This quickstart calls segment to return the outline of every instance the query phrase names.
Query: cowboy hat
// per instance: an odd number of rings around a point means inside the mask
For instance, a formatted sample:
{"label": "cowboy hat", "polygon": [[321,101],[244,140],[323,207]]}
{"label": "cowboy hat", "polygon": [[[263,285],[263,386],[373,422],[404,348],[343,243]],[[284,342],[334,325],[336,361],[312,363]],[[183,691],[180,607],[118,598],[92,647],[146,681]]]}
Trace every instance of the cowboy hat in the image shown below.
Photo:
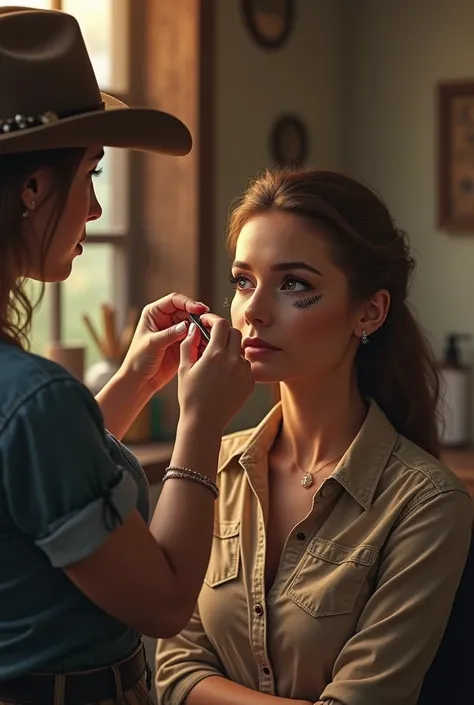
{"label": "cowboy hat", "polygon": [[85,147],[95,144],[178,156],[187,154],[191,150],[192,139],[188,129],[179,119],[165,112],[146,108],[130,108],[116,98],[100,92],[78,22],[73,16],[59,11],[47,10],[34,10],[22,7],[0,7],[0,155],[60,148]]}

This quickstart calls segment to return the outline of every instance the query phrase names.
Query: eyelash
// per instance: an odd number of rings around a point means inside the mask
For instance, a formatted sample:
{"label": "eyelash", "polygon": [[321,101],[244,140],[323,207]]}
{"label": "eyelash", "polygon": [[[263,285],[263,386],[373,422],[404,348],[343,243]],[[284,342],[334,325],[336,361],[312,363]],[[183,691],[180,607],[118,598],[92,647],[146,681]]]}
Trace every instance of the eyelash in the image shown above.
{"label": "eyelash", "polygon": [[[316,294],[303,299],[299,299],[291,303],[295,308],[302,309],[306,309],[321,300],[324,294]],[[249,281],[247,277],[240,275],[235,276],[230,273],[229,280],[232,285],[237,291],[242,290],[238,286],[240,280]],[[285,279],[285,283],[292,282],[296,282],[302,284],[307,287],[311,288],[309,284],[303,280],[290,276]],[[302,292],[294,292],[298,294]]]}
{"label": "eyelash", "polygon": [[[231,274],[229,276],[229,281],[234,287],[238,288],[238,284],[240,280],[250,281],[247,277],[243,275],[239,275],[235,276]],[[292,282],[301,284],[310,289],[312,288],[307,282],[301,279],[297,278],[293,276],[289,276],[285,278],[285,284]],[[292,290],[288,290],[296,293],[302,293],[300,292],[295,292]]]}
{"label": "eyelash", "polygon": [[102,168],[97,168],[91,171],[90,174],[93,177],[99,177],[103,172],[103,168],[101,167]]}
{"label": "eyelash", "polygon": [[239,276],[235,276],[232,274],[230,274],[229,277],[229,281],[232,285],[233,287],[237,288],[238,284],[238,282],[244,278],[245,277]]}

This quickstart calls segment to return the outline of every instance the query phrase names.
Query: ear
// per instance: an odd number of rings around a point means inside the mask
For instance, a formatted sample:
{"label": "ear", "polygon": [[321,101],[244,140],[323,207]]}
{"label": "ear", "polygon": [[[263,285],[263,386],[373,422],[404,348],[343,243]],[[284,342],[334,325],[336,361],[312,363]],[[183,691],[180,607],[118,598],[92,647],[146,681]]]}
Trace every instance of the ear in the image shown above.
{"label": "ear", "polygon": [[358,319],[357,324],[354,329],[354,334],[358,337],[362,339],[364,335],[364,331],[367,336],[369,336],[378,330],[382,326],[386,319],[390,305],[390,293],[386,290],[380,290],[369,300],[362,305],[360,315]]}
{"label": "ear", "polygon": [[51,175],[46,168],[38,169],[34,174],[29,175],[22,184],[21,199],[26,210],[30,211],[34,210],[46,200],[50,192],[52,179],[51,180]]}

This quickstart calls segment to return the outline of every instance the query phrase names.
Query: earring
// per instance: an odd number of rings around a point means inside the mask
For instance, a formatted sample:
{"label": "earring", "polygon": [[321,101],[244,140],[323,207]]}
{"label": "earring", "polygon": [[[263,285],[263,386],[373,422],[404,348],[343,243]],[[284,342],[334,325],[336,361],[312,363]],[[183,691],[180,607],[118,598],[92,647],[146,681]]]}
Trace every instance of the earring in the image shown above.
{"label": "earring", "polygon": [[365,345],[369,343],[369,339],[367,331],[364,329],[362,330],[361,343]]}
{"label": "earring", "polygon": [[27,218],[29,215],[30,210],[34,210],[36,205],[35,201],[33,200],[31,203],[29,208],[27,207],[23,210],[22,215],[23,218]]}

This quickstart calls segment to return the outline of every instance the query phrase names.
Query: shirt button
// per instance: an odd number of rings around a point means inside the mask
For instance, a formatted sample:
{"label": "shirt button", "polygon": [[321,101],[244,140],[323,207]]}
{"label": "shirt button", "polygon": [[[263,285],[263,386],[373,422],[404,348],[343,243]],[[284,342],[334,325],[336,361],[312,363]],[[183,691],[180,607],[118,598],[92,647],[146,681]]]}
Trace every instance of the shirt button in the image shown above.
{"label": "shirt button", "polygon": [[255,610],[255,614],[260,617],[264,614],[263,606],[261,604],[257,604],[254,609]]}
{"label": "shirt button", "polygon": [[262,670],[265,675],[270,675],[271,672],[269,667],[268,666],[264,666]]}
{"label": "shirt button", "polygon": [[300,532],[296,535],[297,540],[302,541],[304,541],[306,537],[304,533]]}

